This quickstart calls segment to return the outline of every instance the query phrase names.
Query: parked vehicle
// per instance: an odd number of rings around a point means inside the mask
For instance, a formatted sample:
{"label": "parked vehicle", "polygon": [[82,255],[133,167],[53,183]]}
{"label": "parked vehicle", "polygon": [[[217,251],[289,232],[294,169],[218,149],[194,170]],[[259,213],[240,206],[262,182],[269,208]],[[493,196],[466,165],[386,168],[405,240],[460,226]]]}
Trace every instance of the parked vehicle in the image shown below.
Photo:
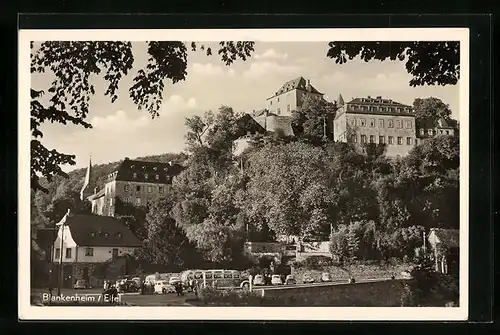
{"label": "parked vehicle", "polygon": [[140,285],[138,285],[135,281],[131,280],[127,280],[123,282],[118,286],[118,291],[121,292],[125,293],[138,292],[140,289]]}
{"label": "parked vehicle", "polygon": [[135,277],[131,279],[135,282],[137,282],[135,283],[139,286],[141,285],[141,281],[140,277]]}
{"label": "parked vehicle", "polygon": [[289,285],[296,284],[296,280],[294,276],[292,275],[287,275],[285,281],[285,285]]}
{"label": "parked vehicle", "polygon": [[157,281],[154,286],[154,293],[159,294],[163,294],[174,293],[176,292],[175,287],[165,280],[159,280],[161,281]]}
{"label": "parked vehicle", "polygon": [[249,288],[249,282],[247,278],[241,276],[240,272],[236,270],[211,269],[209,270],[189,270],[185,271],[181,274],[180,278],[185,287],[188,287],[189,282],[192,278],[195,282],[195,286],[201,286],[205,282],[207,286],[221,288]]}
{"label": "parked vehicle", "polygon": [[332,280],[330,273],[326,272],[325,272],[323,273],[322,273],[321,277],[321,281],[324,282],[331,282]]}
{"label": "parked vehicle", "polygon": [[258,274],[257,276],[256,274],[253,280],[253,285],[256,286],[264,286],[265,284],[265,279],[263,275]]}
{"label": "parked vehicle", "polygon": [[274,285],[282,285],[283,283],[280,275],[272,275],[271,280],[271,284]]}
{"label": "parked vehicle", "polygon": [[77,280],[73,288],[76,289],[85,289],[90,287],[86,281],[86,280],[80,279],[81,280]]}
{"label": "parked vehicle", "polygon": [[307,273],[303,275],[303,283],[314,283],[315,281],[313,277],[312,278],[311,274]]}
{"label": "parked vehicle", "polygon": [[174,285],[174,284],[179,282],[181,281],[179,277],[173,276],[174,277],[170,277],[168,282],[169,282],[170,285]]}

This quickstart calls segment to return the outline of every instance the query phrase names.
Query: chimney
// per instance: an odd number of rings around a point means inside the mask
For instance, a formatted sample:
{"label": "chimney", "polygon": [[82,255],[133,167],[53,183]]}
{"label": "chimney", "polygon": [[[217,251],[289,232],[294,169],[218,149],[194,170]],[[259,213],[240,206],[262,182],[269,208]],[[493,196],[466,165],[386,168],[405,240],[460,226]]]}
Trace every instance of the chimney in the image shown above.
{"label": "chimney", "polygon": [[371,99],[371,96],[369,95],[366,97],[369,99]]}
{"label": "chimney", "polygon": [[377,96],[377,99],[382,99],[382,96]]}
{"label": "chimney", "polygon": [[124,159],[125,161],[129,160],[129,157],[125,157]]}

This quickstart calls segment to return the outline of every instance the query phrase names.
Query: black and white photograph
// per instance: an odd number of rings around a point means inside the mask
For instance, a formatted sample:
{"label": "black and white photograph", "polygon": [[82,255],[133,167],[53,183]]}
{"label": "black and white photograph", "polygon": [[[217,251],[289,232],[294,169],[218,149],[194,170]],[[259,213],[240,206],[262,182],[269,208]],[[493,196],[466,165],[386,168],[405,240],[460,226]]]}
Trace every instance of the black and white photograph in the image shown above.
{"label": "black and white photograph", "polygon": [[364,320],[467,320],[468,244],[468,29],[393,29],[113,30],[20,30],[19,66],[19,316],[39,319],[97,319]]}

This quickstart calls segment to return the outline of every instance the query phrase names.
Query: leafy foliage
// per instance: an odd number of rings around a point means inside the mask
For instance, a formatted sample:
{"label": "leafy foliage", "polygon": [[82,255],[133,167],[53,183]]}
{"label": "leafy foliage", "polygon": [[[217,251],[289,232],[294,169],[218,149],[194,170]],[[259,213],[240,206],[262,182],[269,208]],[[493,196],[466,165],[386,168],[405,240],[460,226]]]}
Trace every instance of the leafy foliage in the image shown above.
{"label": "leafy foliage", "polygon": [[365,61],[378,60],[383,61],[387,59],[393,60],[406,61],[405,65],[406,69],[413,77],[408,84],[411,86],[434,85],[453,85],[458,82],[460,71],[460,47],[459,42],[455,41],[435,42],[423,42],[419,41],[413,42],[382,41],[378,42],[364,41],[337,42],[329,42],[329,49],[327,53],[327,57],[334,59],[337,64],[343,64],[353,59],[358,56]]}

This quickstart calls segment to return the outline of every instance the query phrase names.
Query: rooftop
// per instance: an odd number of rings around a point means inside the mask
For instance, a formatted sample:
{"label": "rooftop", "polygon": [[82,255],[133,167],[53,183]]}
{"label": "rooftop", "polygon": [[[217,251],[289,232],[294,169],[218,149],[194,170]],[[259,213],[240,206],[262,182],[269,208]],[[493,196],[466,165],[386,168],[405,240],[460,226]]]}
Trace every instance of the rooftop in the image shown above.
{"label": "rooftop", "polygon": [[414,116],[413,110],[412,106],[407,105],[394,101],[390,99],[385,99],[378,95],[375,99],[369,96],[365,98],[360,97],[354,98],[345,104],[347,113],[362,114],[387,115],[410,116]]}
{"label": "rooftop", "polygon": [[180,173],[183,169],[181,165],[170,162],[171,163],[152,162],[148,161],[132,160],[126,157],[120,164],[115,171],[108,176],[110,180],[152,183],[167,184],[171,182],[173,176],[175,176]]}
{"label": "rooftop", "polygon": [[320,92],[310,84],[309,80],[304,79],[302,76],[286,82],[271,98],[296,89],[304,91],[323,95],[324,94]]}
{"label": "rooftop", "polygon": [[103,216],[91,214],[77,214],[75,215],[71,215],[67,218],[66,223],[70,230],[73,239],[78,246],[91,246],[128,247],[140,247],[142,243],[120,220],[113,217]]}

